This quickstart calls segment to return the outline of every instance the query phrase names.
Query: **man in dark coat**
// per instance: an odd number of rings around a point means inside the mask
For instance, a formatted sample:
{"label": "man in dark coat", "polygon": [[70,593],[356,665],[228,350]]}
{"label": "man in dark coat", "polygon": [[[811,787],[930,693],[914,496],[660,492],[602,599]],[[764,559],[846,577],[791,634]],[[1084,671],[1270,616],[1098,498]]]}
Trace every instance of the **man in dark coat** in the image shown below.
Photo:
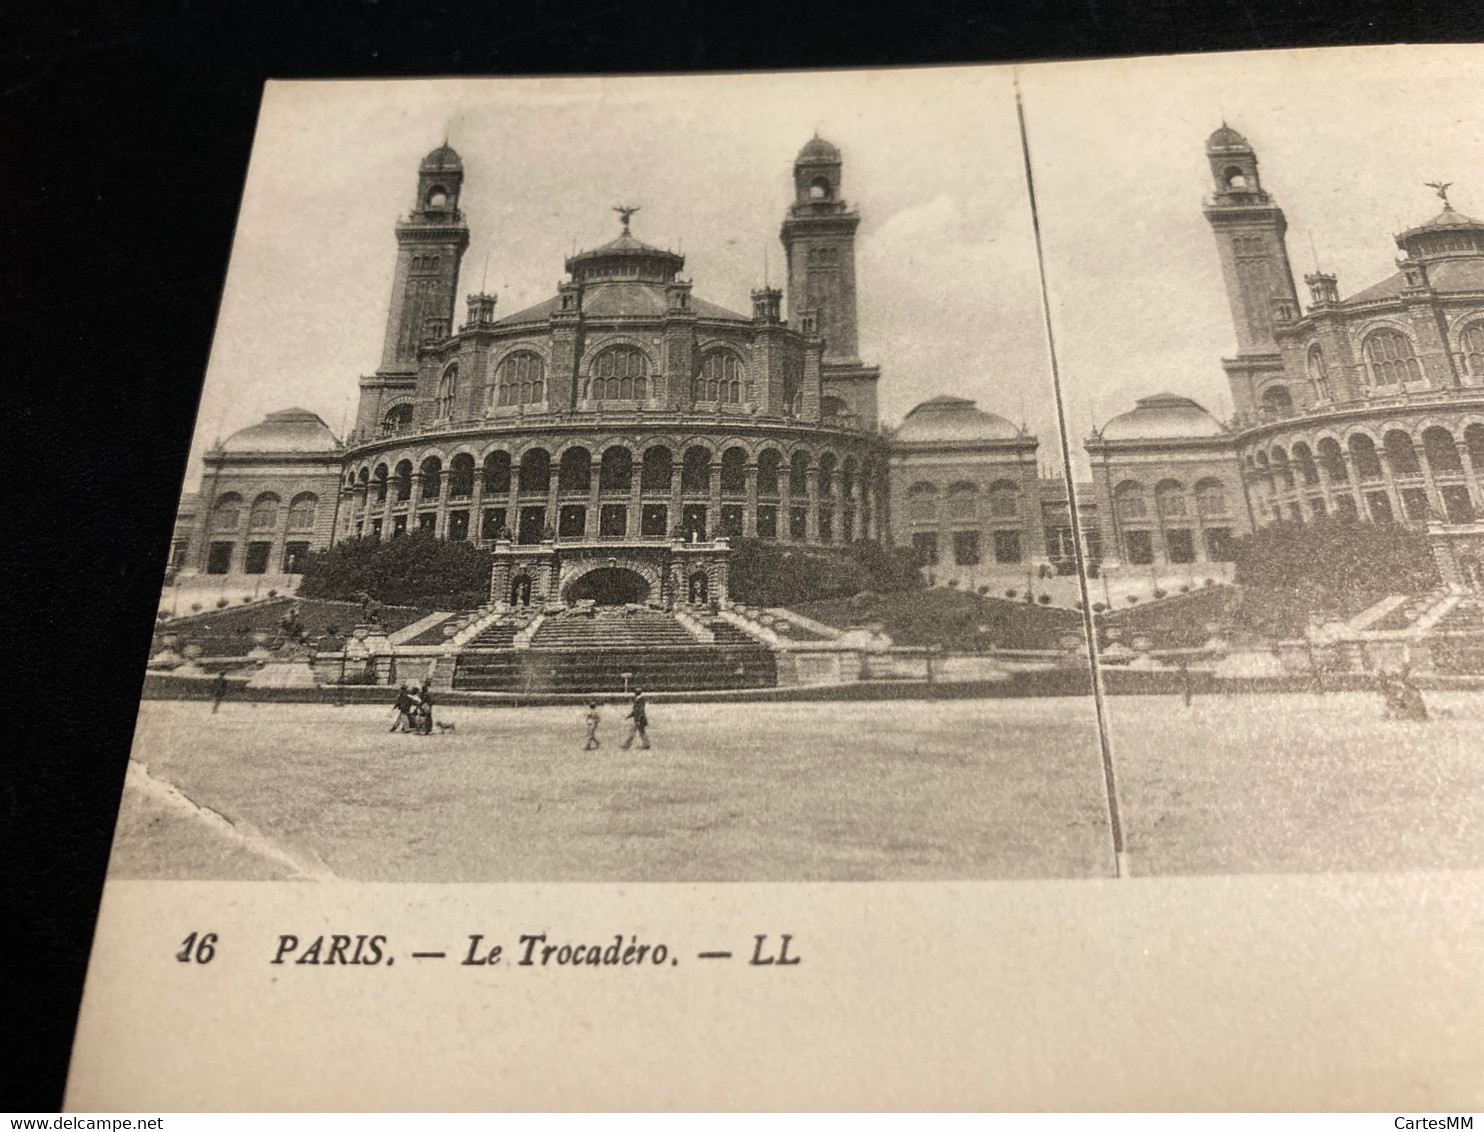
{"label": "man in dark coat", "polygon": [[647,717],[646,702],[641,690],[636,689],[633,694],[632,708],[626,717],[630,722],[628,734],[621,745],[623,749],[629,749],[635,738],[639,738],[641,749],[650,749],[650,743],[647,736]]}
{"label": "man in dark coat", "polygon": [[397,715],[388,731],[405,733],[412,730],[412,723],[411,714],[413,707],[413,701],[407,686],[404,684],[399,686],[399,690],[394,702],[394,709]]}

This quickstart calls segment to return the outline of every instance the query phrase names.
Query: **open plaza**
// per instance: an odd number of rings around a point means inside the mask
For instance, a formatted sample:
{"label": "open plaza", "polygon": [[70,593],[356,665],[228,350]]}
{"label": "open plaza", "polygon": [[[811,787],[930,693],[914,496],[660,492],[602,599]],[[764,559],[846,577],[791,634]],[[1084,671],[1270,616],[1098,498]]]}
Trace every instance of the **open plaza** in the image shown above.
{"label": "open plaza", "polygon": [[[583,752],[582,711],[573,707],[445,707],[438,717],[456,728],[424,737],[389,733],[391,706],[232,702],[144,701],[111,867],[116,878],[337,879],[391,882],[767,882],[1108,877],[1114,865],[1092,700],[1084,696],[1023,699],[802,703],[655,703],[650,708],[652,750],[621,750],[623,707],[605,703],[598,751]],[[1130,875],[1484,868],[1484,761],[1477,756],[1484,693],[1433,691],[1429,723],[1386,720],[1379,696],[1363,693],[1214,696],[1115,696],[1108,701]]]}

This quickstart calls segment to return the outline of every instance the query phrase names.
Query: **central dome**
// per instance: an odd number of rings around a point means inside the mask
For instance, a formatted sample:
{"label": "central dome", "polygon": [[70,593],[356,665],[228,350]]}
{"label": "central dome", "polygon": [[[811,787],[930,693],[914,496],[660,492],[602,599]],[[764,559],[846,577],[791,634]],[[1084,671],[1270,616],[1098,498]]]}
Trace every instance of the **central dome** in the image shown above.
{"label": "central dome", "polygon": [[907,414],[902,424],[893,435],[894,441],[902,443],[922,443],[1014,440],[1022,436],[1021,430],[1004,417],[978,409],[974,401],[962,398],[939,396],[916,406]]}
{"label": "central dome", "polygon": [[575,282],[611,282],[634,281],[667,283],[672,281],[685,264],[684,256],[654,247],[626,233],[597,248],[580,252],[565,261],[565,268]]}

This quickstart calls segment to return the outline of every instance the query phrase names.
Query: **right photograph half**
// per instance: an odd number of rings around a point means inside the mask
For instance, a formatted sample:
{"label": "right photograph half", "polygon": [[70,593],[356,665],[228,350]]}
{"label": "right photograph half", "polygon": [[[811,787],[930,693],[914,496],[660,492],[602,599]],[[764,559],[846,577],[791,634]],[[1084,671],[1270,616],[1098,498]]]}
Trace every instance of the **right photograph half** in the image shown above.
{"label": "right photograph half", "polygon": [[1484,451],[1484,158],[1478,48],[1406,48],[1132,60],[1025,68],[1020,75],[1029,171],[1033,179],[1081,554],[1123,868],[1130,875],[1427,870],[1484,867]]}

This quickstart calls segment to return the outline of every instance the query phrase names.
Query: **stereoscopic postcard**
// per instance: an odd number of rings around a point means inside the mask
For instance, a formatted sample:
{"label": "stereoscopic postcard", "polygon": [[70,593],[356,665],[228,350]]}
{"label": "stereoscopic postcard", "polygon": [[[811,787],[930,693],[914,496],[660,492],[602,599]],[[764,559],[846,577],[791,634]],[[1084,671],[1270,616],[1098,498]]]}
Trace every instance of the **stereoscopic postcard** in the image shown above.
{"label": "stereoscopic postcard", "polygon": [[1484,226],[1484,49],[1446,46],[867,72],[269,84],[266,91],[145,683],[68,1087],[74,1111],[646,1109],[1248,1109],[1461,1112],[1484,1107]]}

